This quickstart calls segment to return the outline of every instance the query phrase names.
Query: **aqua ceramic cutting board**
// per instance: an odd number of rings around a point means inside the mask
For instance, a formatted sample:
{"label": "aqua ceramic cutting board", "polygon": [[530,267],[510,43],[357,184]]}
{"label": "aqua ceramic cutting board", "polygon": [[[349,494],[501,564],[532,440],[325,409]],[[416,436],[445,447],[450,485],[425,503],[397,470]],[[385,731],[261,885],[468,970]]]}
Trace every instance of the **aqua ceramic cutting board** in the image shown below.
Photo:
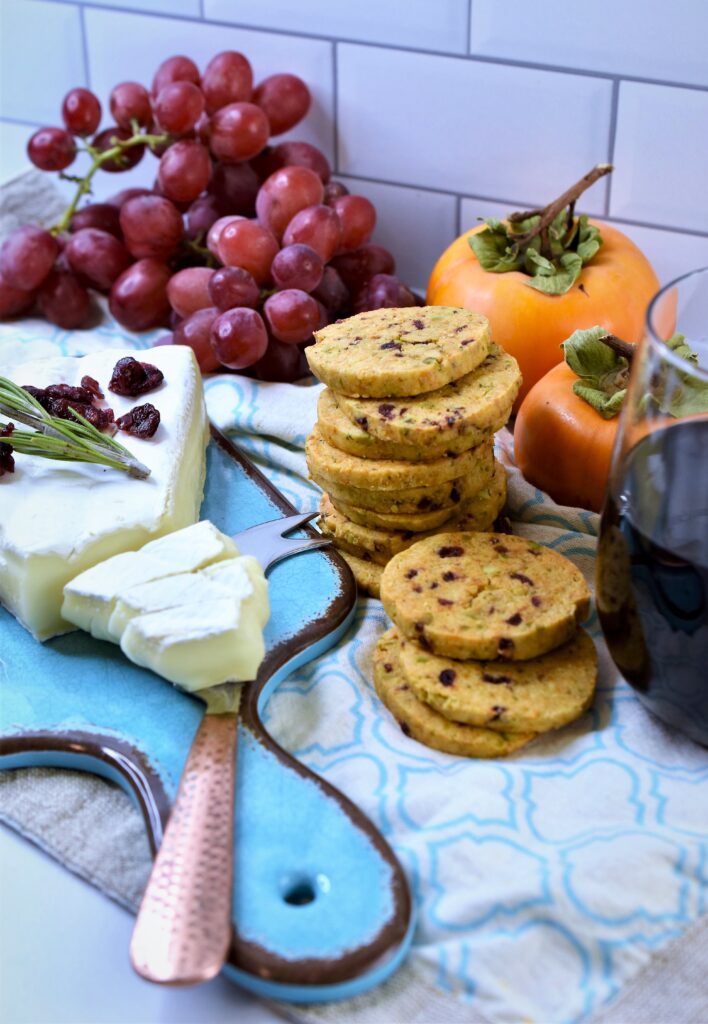
{"label": "aqua ceramic cutting board", "polygon": [[[235,878],[233,892],[233,940],[226,973],[251,991],[270,998],[315,1002],[355,995],[384,980],[401,963],[410,943],[412,931],[411,899],[405,876],[391,848],[362,812],[337,790],[290,757],[268,736],[260,714],[274,688],[295,668],[335,644],[352,624],[357,592],[348,567],[334,550],[309,551],[276,565],[270,573],[271,618],[266,631],[267,655],[259,675],[244,697],[239,730],[235,819]],[[203,713],[203,703],[180,692],[156,676],[129,663],[118,648],[77,631],[40,645],[4,610],[0,608],[0,639],[4,676],[0,683],[0,768],[46,765],[84,769],[118,781],[139,804],[153,850],[159,845],[189,748]],[[231,443],[215,431],[208,452],[207,482],[202,515],[230,534],[296,511]]]}

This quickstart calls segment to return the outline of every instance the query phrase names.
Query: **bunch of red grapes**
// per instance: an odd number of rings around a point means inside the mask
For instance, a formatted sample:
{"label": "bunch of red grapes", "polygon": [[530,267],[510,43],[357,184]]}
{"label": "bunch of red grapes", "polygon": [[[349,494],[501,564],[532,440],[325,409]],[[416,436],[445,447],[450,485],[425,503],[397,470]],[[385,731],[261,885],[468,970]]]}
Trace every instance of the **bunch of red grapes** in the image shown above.
{"label": "bunch of red grapes", "polygon": [[[229,50],[214,56],[201,76],[196,64],[186,56],[173,56],[159,65],[150,91],[136,81],[119,84],[110,92],[110,112],[116,124],[99,131],[102,107],[93,92],[79,87],[68,92],[62,107],[63,127],[40,128],[28,142],[28,157],[40,170],[66,172],[82,147],[92,157],[92,168],[84,179],[76,178],[79,191],[66,216],[51,231],[32,224],[19,227],[0,249],[0,315],[2,319],[37,309],[51,322],[70,330],[91,320],[90,288],[108,295],[109,309],[117,321],[134,332],[169,325],[174,343],[191,345],[204,373],[223,368],[248,371],[265,380],[294,380],[306,370],[302,354],[314,331],[339,318],[368,309],[413,305],[421,302],[395,275],[392,253],[370,242],[377,214],[370,201],[333,180],[325,154],[305,141],[286,141],[271,147],[269,139],[293,128],[306,115],[312,99],[306,83],[293,74],[273,74],[254,87],[251,64],[244,55]],[[159,160],[154,187],[126,189],[106,201],[77,208],[95,171],[119,172],[136,166],[147,151]]]}

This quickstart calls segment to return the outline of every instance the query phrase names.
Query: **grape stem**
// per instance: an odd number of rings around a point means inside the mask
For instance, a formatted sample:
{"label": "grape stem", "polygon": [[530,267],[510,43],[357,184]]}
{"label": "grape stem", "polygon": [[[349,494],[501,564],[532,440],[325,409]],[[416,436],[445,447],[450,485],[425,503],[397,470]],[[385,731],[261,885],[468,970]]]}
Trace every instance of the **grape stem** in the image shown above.
{"label": "grape stem", "polygon": [[73,199],[58,222],[48,230],[54,235],[59,235],[66,231],[82,197],[91,192],[91,184],[94,174],[106,163],[111,160],[119,160],[125,150],[140,145],[147,145],[151,147],[162,145],[170,141],[170,136],[166,134],[154,135],[135,131],[129,139],[121,140],[114,136],[111,148],[101,151],[89,143],[85,143],[83,150],[89,154],[92,160],[92,164],[85,176],[81,178],[74,178],[77,182],[77,190]]}

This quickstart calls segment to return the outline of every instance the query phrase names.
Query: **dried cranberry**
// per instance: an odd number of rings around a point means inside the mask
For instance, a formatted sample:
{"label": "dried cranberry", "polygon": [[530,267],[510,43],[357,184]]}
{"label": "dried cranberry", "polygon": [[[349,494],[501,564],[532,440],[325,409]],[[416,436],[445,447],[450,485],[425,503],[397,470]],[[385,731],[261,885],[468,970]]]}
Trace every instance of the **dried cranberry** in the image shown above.
{"label": "dried cranberry", "polygon": [[511,579],[517,580],[527,585],[534,586],[533,581],[529,577],[522,573],[518,572],[514,572],[509,574]]}
{"label": "dried cranberry", "polygon": [[131,356],[126,356],[117,361],[113,370],[108,386],[109,390],[124,396],[133,397],[155,389],[163,380],[164,376],[160,370],[152,364],[139,362]]}
{"label": "dried cranberry", "polygon": [[83,387],[78,387],[65,384],[55,384],[47,386],[45,393],[47,399],[61,399],[72,403],[85,404],[91,404],[93,400],[93,395],[91,391]]}
{"label": "dried cranberry", "polygon": [[454,684],[454,681],[456,677],[456,672],[452,669],[445,669],[440,672],[438,679],[441,683],[446,686],[450,686]]}
{"label": "dried cranberry", "polygon": [[97,429],[101,431],[113,426],[114,422],[114,414],[112,409],[108,408],[99,408],[92,406],[86,406],[76,409],[83,417]]}
{"label": "dried cranberry", "polygon": [[531,602],[534,607],[540,607],[542,604],[542,600],[539,596],[535,595],[531,597]]}
{"label": "dried cranberry", "polygon": [[392,664],[388,663],[384,663],[383,667],[384,669],[387,673],[391,673],[393,671],[393,667]]}
{"label": "dried cranberry", "polygon": [[418,575],[418,569],[413,568],[407,571],[406,576],[407,579],[411,579]]}
{"label": "dried cranberry", "polygon": [[87,375],[84,375],[81,380],[81,386],[97,398],[103,399],[104,395],[97,381],[93,378]]}
{"label": "dried cranberry", "polygon": [[464,555],[464,549],[460,546],[444,546],[437,550],[437,553],[440,558],[457,557]]}
{"label": "dried cranberry", "polygon": [[506,624],[514,626],[518,625],[522,622],[522,618],[521,614],[517,612],[505,620]]}
{"label": "dried cranberry", "polygon": [[399,725],[401,730],[406,736],[410,736],[410,728],[407,723],[403,721],[399,721]]}
{"label": "dried cranberry", "polygon": [[381,417],[385,420],[389,420],[393,419],[393,413],[395,408],[393,404],[387,403],[381,403],[378,407],[378,411]]}
{"label": "dried cranberry", "polygon": [[448,582],[463,578],[463,577],[453,571],[446,571],[442,576],[442,581]]}
{"label": "dried cranberry", "polygon": [[445,607],[453,606],[454,602],[451,600],[444,598],[438,598],[438,604]]}
{"label": "dried cranberry", "polygon": [[152,404],[146,403],[134,408],[116,420],[116,424],[119,429],[131,435],[143,438],[148,438],[154,435],[160,423],[160,413]]}
{"label": "dried cranberry", "polygon": [[[12,453],[13,449],[10,443],[0,442],[0,477],[6,473],[14,473],[15,465]],[[10,422],[4,427],[0,427],[0,437],[10,437],[14,430],[14,424]]]}

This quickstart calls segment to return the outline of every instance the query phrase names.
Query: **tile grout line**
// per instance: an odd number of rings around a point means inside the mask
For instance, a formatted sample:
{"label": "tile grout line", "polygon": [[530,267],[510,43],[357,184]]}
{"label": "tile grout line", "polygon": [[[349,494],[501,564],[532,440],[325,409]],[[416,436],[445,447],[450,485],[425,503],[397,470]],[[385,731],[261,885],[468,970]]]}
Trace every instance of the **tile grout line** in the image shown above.
{"label": "tile grout line", "polygon": [[468,0],[467,4],[466,19],[466,53],[468,56],[472,54],[471,29],[472,25],[472,5],[475,0]]}
{"label": "tile grout line", "polygon": [[[608,164],[613,164],[616,142],[619,101],[620,81],[618,77],[613,83],[609,130],[607,160]],[[611,173],[607,178],[605,198],[605,215],[610,217],[611,203],[612,181]]]}
{"label": "tile grout line", "polygon": [[335,39],[332,44],[332,118],[333,140],[333,161],[335,174],[339,174],[339,91],[338,68],[338,44]]}
{"label": "tile grout line", "polygon": [[88,48],[84,6],[80,3],[78,7],[80,24],[84,69],[84,74],[85,84],[87,88],[91,87],[90,66]]}

